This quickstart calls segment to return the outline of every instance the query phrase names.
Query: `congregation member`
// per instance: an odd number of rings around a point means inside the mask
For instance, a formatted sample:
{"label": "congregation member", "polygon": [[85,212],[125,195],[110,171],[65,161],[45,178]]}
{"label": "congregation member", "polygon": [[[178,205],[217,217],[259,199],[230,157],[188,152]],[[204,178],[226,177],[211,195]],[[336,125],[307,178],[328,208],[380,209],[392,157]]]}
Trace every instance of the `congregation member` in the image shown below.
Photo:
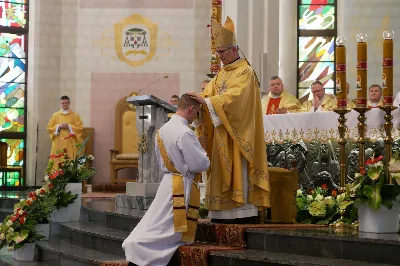
{"label": "congregation member", "polygon": [[200,200],[200,196],[197,183],[201,181],[201,173],[209,168],[210,162],[205,151],[201,146],[195,134],[188,126],[196,118],[201,105],[192,97],[184,93],[179,101],[177,111],[167,123],[161,127],[157,135],[155,147],[157,159],[163,175],[160,185],[154,200],[149,209],[122,245],[129,265],[149,266],[160,265],[167,265],[175,252],[180,245],[193,243],[197,225],[198,211]]}
{"label": "congregation member", "polygon": [[325,93],[325,89],[320,81],[314,81],[311,86],[311,91],[313,95],[313,99],[307,101],[302,104],[301,109],[302,112],[311,112],[330,111],[336,108],[337,103],[336,99],[334,95],[327,94]]}
{"label": "congregation member", "polygon": [[284,85],[281,78],[277,76],[270,77],[269,86],[269,90],[270,90],[269,94],[263,97],[261,101],[262,109],[262,114],[264,115],[281,114],[285,114],[289,112],[295,112],[300,110],[301,105],[298,99],[284,90]]}
{"label": "congregation member", "polygon": [[246,59],[239,56],[239,48],[236,42],[233,21],[228,17],[224,25],[219,24],[216,20],[212,19],[212,32],[216,46],[216,52],[223,64],[221,71],[211,80],[202,94],[191,93],[203,106],[204,120],[199,122],[205,124],[202,128],[206,133],[201,135],[206,137],[205,147],[211,162],[210,170],[207,175],[205,202],[205,208],[209,210],[209,215],[211,222],[222,223],[251,223],[258,222],[258,212],[270,206],[270,190],[263,125],[259,84],[256,74]]}
{"label": "congregation member", "polygon": [[350,92],[350,86],[348,82],[346,82],[347,94],[347,109],[351,110],[352,109],[356,107],[356,104],[348,98],[348,96]]}
{"label": "congregation member", "polygon": [[382,89],[379,84],[374,84],[369,87],[368,92],[369,99],[368,100],[368,107],[372,108],[376,108],[381,107],[383,103],[382,93]]}
{"label": "congregation member", "polygon": [[[48,123],[47,128],[48,133],[50,137],[52,143],[51,152],[50,154],[55,154],[59,151],[62,151],[67,154],[69,158],[75,159],[77,148],[76,144],[80,142],[83,130],[83,124],[81,119],[78,113],[74,112],[70,109],[70,98],[67,96],[62,96],[60,99],[60,110],[53,114]],[[58,162],[55,162],[54,166],[58,168]]]}
{"label": "congregation member", "polygon": [[172,95],[170,99],[170,104],[176,107],[178,104],[179,100],[179,96],[175,95]]}

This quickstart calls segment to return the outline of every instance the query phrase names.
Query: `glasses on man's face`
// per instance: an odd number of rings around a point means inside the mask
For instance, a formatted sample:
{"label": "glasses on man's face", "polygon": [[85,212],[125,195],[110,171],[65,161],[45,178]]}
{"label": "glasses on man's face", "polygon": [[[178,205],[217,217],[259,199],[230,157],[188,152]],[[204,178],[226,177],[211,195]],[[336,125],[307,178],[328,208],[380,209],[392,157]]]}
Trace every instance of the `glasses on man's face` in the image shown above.
{"label": "glasses on man's face", "polygon": [[229,50],[233,48],[233,46],[228,48],[227,48],[223,50],[216,50],[216,53],[221,54],[219,55],[223,54]]}

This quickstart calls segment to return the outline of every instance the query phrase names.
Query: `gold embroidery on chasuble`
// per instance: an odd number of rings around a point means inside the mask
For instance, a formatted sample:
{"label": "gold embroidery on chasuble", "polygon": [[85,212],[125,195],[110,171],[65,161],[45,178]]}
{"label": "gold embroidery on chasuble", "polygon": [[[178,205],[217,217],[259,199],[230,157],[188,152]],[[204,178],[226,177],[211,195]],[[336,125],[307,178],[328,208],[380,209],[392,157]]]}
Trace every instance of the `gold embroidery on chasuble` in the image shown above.
{"label": "gold embroidery on chasuble", "polygon": [[166,167],[170,171],[172,175],[172,184],[173,210],[174,228],[175,232],[182,232],[182,241],[189,243],[194,242],[195,235],[197,227],[197,223],[200,204],[200,193],[199,189],[197,185],[201,180],[201,174],[197,174],[193,181],[195,182],[191,182],[191,190],[189,202],[188,206],[188,210],[186,212],[184,189],[184,184],[183,177],[174,166],[170,160],[169,160],[167,152],[165,148],[162,140],[158,132],[157,137],[157,141],[161,156]]}
{"label": "gold embroidery on chasuble", "polygon": [[265,144],[261,113],[261,99],[253,95],[259,95],[259,89],[252,69],[244,59],[240,59],[224,67],[208,85],[202,95],[210,100],[215,112],[222,122],[222,126],[214,127],[208,110],[201,112],[205,116],[203,120],[204,137],[207,134],[206,149],[207,153],[212,163],[208,173],[208,178],[206,191],[205,206],[210,210],[228,210],[239,207],[245,204],[242,170],[244,158],[247,164],[248,190],[247,202],[262,209],[269,206],[269,180],[266,160]]}

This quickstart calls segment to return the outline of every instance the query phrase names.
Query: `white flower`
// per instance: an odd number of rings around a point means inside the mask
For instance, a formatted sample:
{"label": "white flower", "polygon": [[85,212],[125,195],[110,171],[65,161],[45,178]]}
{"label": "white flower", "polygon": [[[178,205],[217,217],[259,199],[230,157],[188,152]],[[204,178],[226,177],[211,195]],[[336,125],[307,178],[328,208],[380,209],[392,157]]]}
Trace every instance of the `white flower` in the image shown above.
{"label": "white flower", "polygon": [[313,196],[311,195],[307,195],[307,201],[310,202],[314,200]]}
{"label": "white flower", "polygon": [[37,189],[35,192],[36,195],[40,195],[40,189]]}
{"label": "white flower", "polygon": [[11,226],[8,231],[8,233],[12,234],[14,231],[14,230]]}
{"label": "white flower", "polygon": [[347,194],[343,193],[337,196],[337,200],[339,203],[343,201],[346,197],[346,195]]}
{"label": "white flower", "polygon": [[4,233],[1,233],[0,236],[0,240],[4,240],[5,238],[5,237]]}
{"label": "white flower", "polygon": [[10,246],[12,247],[7,247],[7,251],[13,251],[14,250],[14,246]]}
{"label": "white flower", "polygon": [[20,202],[22,202],[26,199],[20,199]]}
{"label": "white flower", "polygon": [[321,195],[319,194],[315,197],[315,201],[320,201],[324,199],[325,198]]}
{"label": "white flower", "polygon": [[88,154],[87,159],[92,161],[93,159],[94,161],[94,156],[93,155],[89,155]]}
{"label": "white flower", "polygon": [[8,220],[6,224],[8,226],[10,226],[14,223],[10,220]]}
{"label": "white flower", "polygon": [[325,197],[325,199],[324,199],[326,204],[331,207],[333,207],[335,203],[335,199],[331,196],[327,196],[329,197]]}
{"label": "white flower", "polygon": [[380,161],[376,163],[375,162],[374,167],[377,167],[382,166],[383,168],[383,161]]}
{"label": "white flower", "polygon": [[0,227],[4,226],[3,225],[3,223],[0,223]]}
{"label": "white flower", "polygon": [[298,189],[297,192],[296,196],[299,197],[303,196],[301,195],[303,194],[301,189]]}
{"label": "white flower", "polygon": [[49,180],[49,176],[47,175],[45,175],[44,179],[47,183]]}

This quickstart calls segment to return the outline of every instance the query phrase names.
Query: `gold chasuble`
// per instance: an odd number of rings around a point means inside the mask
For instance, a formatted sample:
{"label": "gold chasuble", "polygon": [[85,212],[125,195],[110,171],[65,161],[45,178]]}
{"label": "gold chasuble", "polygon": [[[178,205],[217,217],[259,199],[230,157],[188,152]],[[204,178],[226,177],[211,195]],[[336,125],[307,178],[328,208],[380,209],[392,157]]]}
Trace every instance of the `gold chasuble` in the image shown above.
{"label": "gold chasuble", "polygon": [[211,162],[211,166],[207,173],[207,181],[205,201],[205,208],[212,210],[230,210],[244,205],[244,198],[242,168],[242,157],[247,161],[248,196],[247,203],[257,206],[259,210],[270,206],[270,186],[267,166],[266,147],[264,138],[263,121],[261,110],[261,103],[259,87],[254,72],[245,59],[239,59],[228,65],[225,65],[217,75],[207,86],[201,96],[209,99],[215,112],[222,124],[214,128],[208,107],[204,104],[201,111],[202,125],[199,129],[199,139]]}
{"label": "gold chasuble", "polygon": [[[58,152],[56,151],[65,153],[65,149],[69,157],[73,159],[75,158],[77,151],[76,143],[80,143],[83,129],[83,125],[81,119],[77,113],[70,111],[66,114],[60,110],[52,115],[47,127],[48,133],[52,142],[51,154],[55,154]],[[63,123],[67,123],[69,125],[69,129],[62,129],[58,126]],[[54,167],[57,167],[56,163]]]}
{"label": "gold chasuble", "polygon": [[276,114],[276,109],[279,108],[285,108],[290,112],[297,112],[301,109],[301,105],[298,99],[294,96],[288,93],[284,90],[279,97],[275,98],[273,96],[271,92],[266,96],[262,98],[261,102],[262,110],[262,114],[265,115]]}
{"label": "gold chasuble", "polygon": [[[318,110],[319,111],[331,111],[335,109],[337,105],[337,101],[334,95],[326,94]],[[318,111],[313,108],[314,104],[313,100],[309,100],[305,102],[304,102],[301,107],[301,112],[311,112]]]}
{"label": "gold chasuble", "polygon": [[191,190],[188,207],[186,212],[183,177],[174,166],[169,159],[161,137],[157,133],[157,141],[161,156],[166,167],[170,171],[172,175],[173,216],[175,232],[182,232],[182,241],[188,243],[193,243],[197,227],[197,222],[199,213],[200,201],[200,192],[197,185],[201,180],[201,173],[197,173],[191,185]]}

